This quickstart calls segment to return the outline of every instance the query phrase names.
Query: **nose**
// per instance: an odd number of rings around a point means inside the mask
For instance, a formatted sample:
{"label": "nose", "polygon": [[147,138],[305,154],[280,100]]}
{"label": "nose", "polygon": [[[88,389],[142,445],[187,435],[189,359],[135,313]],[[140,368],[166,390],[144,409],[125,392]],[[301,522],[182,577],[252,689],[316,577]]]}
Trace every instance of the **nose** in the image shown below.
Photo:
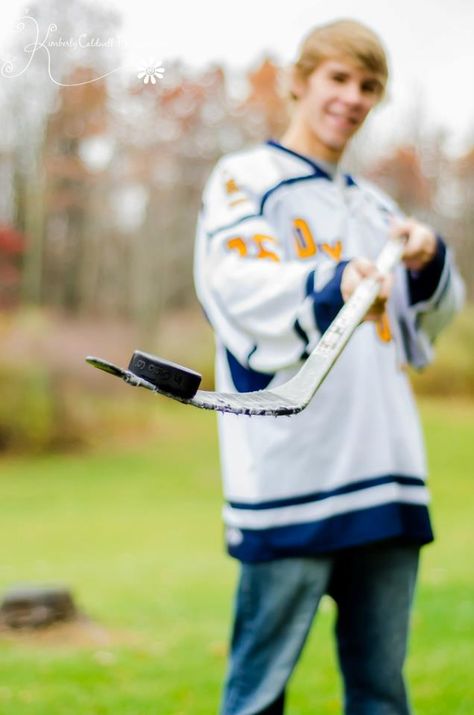
{"label": "nose", "polygon": [[348,103],[352,105],[358,105],[363,102],[364,96],[362,89],[358,82],[348,82],[344,88],[344,100]]}

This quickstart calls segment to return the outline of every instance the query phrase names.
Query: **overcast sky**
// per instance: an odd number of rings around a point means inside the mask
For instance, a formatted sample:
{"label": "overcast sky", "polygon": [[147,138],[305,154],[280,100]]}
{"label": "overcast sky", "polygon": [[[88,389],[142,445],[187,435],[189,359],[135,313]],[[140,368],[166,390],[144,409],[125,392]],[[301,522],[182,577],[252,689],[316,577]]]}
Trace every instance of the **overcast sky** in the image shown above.
{"label": "overcast sky", "polygon": [[[392,69],[391,102],[385,113],[391,112],[392,119],[402,115],[403,108],[422,96],[428,115],[451,131],[453,149],[459,149],[469,140],[474,141],[474,2],[470,0],[350,0],[293,0],[280,4],[273,0],[242,0],[232,3],[215,0],[152,2],[148,0],[103,0],[102,4],[117,8],[123,17],[122,36],[124,61],[129,63],[131,57],[163,59],[179,58],[196,68],[212,62],[220,62],[240,68],[254,66],[266,51],[283,63],[291,62],[302,37],[312,25],[343,17],[357,18],[369,25],[381,35],[388,50]],[[18,0],[0,5],[0,57],[5,58],[8,45],[14,35],[14,24],[28,5]]]}

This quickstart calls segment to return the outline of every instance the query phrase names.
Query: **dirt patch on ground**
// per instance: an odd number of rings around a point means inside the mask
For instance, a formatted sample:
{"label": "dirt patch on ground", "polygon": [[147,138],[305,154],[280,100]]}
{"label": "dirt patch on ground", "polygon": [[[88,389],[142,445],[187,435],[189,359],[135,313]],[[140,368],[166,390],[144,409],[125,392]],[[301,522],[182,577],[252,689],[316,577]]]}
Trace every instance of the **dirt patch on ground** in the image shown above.
{"label": "dirt patch on ground", "polygon": [[71,621],[53,624],[44,627],[32,629],[12,629],[4,627],[0,628],[0,643],[8,642],[33,647],[69,648],[105,648],[120,645],[139,646],[144,644],[143,636],[127,631],[107,628],[92,620],[82,617]]}

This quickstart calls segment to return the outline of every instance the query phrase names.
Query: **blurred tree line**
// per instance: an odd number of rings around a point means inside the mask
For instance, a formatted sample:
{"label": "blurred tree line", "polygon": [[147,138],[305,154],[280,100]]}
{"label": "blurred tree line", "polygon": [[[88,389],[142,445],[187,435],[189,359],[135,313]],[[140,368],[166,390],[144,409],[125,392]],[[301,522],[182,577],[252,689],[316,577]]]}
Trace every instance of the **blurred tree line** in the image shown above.
{"label": "blurred tree line", "polygon": [[[167,308],[193,304],[192,263],[194,233],[202,188],[213,164],[222,154],[282,133],[289,111],[282,94],[280,69],[268,58],[245,77],[238,77],[217,66],[195,73],[177,62],[165,62],[165,76],[153,84],[134,77],[127,81],[116,73],[97,80],[120,63],[113,49],[86,48],[75,54],[51,47],[51,67],[55,67],[64,86],[57,86],[45,72],[46,57],[38,51],[26,73],[1,80],[0,114],[3,130],[0,140],[0,300],[3,307],[25,304],[53,307],[78,315],[118,316],[133,319],[146,337]],[[433,126],[428,132],[419,126],[413,141],[370,160],[356,149],[354,160],[358,169],[390,193],[408,213],[422,217],[448,236],[457,253],[472,299],[474,295],[474,147],[461,158],[452,158],[444,151],[444,138]],[[39,4],[29,13],[36,19],[42,38],[50,21],[56,22],[63,37],[80,34],[82,28],[94,28],[94,35],[105,37],[117,32],[119,18],[112,12],[79,0],[66,4],[55,0]]]}
{"label": "blurred tree line", "polygon": [[[194,367],[204,375],[203,386],[212,389],[212,333],[197,316],[192,277],[193,242],[202,189],[212,167],[221,155],[281,134],[289,118],[282,70],[268,57],[245,75],[215,65],[195,72],[179,62],[164,61],[165,77],[154,76],[154,66],[123,69],[123,50],[118,42],[77,45],[78,38],[117,38],[121,19],[111,10],[87,0],[40,0],[23,19],[10,57],[0,59],[0,369],[0,452],[53,450],[101,443],[112,435],[142,438],[145,424],[153,435],[156,425],[154,405],[129,391],[115,395],[123,386],[86,367],[83,357],[91,351],[123,364],[135,345]],[[381,138],[369,124],[352,144],[346,169],[366,175],[393,196],[405,210],[429,221],[454,245],[472,300],[474,296],[474,148],[455,159],[445,151],[447,137],[425,119],[416,102],[406,119],[405,139],[396,143],[387,131]],[[440,395],[474,396],[473,341],[473,307],[459,317],[450,340],[441,342],[435,367],[417,389]],[[76,39],[73,50],[58,40]]]}

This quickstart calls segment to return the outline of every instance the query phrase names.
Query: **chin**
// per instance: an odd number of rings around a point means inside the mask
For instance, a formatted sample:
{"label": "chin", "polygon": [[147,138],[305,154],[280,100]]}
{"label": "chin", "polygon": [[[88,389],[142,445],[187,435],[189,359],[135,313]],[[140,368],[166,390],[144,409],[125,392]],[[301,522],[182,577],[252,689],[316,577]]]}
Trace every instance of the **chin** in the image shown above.
{"label": "chin", "polygon": [[342,139],[336,139],[332,138],[326,142],[326,147],[333,152],[338,153],[342,153],[344,150],[350,139],[350,137]]}
{"label": "chin", "polygon": [[338,151],[343,151],[346,146],[350,141],[355,133],[355,131],[349,133],[342,136],[333,137],[329,140],[328,144],[333,150]]}

